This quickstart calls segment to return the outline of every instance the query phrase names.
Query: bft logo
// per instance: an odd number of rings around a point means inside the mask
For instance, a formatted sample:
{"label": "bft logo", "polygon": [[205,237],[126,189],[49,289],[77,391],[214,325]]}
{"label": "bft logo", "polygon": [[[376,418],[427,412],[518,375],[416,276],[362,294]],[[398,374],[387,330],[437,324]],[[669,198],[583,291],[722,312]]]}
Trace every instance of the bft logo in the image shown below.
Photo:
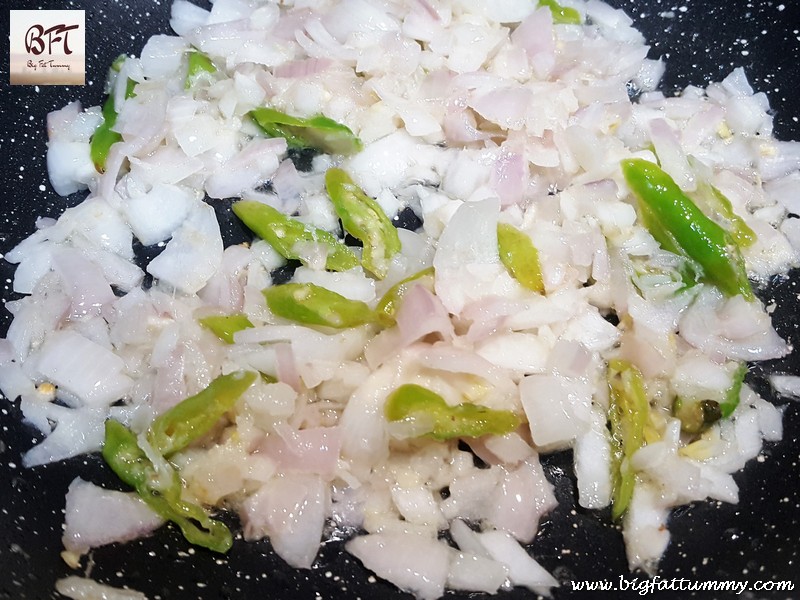
{"label": "bft logo", "polygon": [[10,84],[15,85],[83,85],[85,81],[85,11],[61,10],[10,10]]}
{"label": "bft logo", "polygon": [[[35,55],[41,55],[47,49],[48,56],[53,54],[53,44],[60,43],[63,50],[63,54],[68,55],[73,53],[68,44],[69,40],[68,36],[70,31],[80,28],[79,24],[69,25],[61,23],[46,29],[40,24],[36,24],[31,26],[26,33],[25,38],[26,51]],[[47,45],[44,44],[46,39]]]}

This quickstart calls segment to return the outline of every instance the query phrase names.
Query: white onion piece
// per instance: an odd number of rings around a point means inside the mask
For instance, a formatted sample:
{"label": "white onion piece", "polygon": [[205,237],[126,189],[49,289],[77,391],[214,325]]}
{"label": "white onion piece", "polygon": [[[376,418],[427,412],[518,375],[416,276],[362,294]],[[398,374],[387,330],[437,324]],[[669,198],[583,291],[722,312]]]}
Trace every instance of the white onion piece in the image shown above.
{"label": "white onion piece", "polygon": [[24,467],[32,467],[52,463],[83,454],[100,450],[104,439],[104,425],[107,415],[107,410],[88,407],[72,409],[35,399],[31,400],[23,398],[21,408],[26,420],[37,424],[40,430],[50,429],[50,422],[55,423],[55,428],[47,434],[46,439],[29,450],[21,457]]}
{"label": "white onion piece", "polygon": [[398,355],[403,350],[402,335],[398,328],[394,327],[379,332],[377,335],[368,341],[364,350],[364,356],[370,368],[377,368],[387,360]]}
{"label": "white onion piece", "polygon": [[461,552],[452,555],[447,580],[447,587],[450,589],[482,592],[490,594],[494,594],[504,584],[508,577],[508,567],[492,559],[483,556]]}
{"label": "white onion piece", "polygon": [[[443,513],[447,519],[460,518],[471,521],[481,521],[493,508],[491,504],[495,491],[507,473],[499,467],[490,468],[459,474],[452,480],[449,487],[450,496],[441,503]],[[461,548],[471,551],[469,548]]]}
{"label": "white onion piece", "polygon": [[670,534],[666,526],[668,512],[665,506],[660,501],[658,493],[649,486],[637,483],[634,489],[633,496],[625,516],[623,534],[626,541],[626,549],[629,566],[633,569],[640,568],[651,575],[656,572],[659,560],[668,545]]}
{"label": "white onion piece", "polygon": [[450,523],[449,532],[453,540],[458,548],[467,553],[485,558],[489,558],[490,554],[480,541],[479,534],[468,526],[464,521],[458,518],[454,518]]}
{"label": "white onion piece", "polygon": [[738,503],[739,499],[739,489],[732,475],[717,468],[712,465],[700,464],[699,469],[703,489],[708,498],[731,503]]}
{"label": "white onion piece", "polygon": [[437,530],[442,529],[445,523],[443,516],[433,491],[422,486],[402,486],[397,485],[392,487],[391,492],[392,501],[402,517],[408,523],[433,527]]}
{"label": "white onion piece", "polygon": [[[202,104],[185,97],[178,97],[170,100],[167,114],[171,127],[173,135],[181,151],[188,157],[201,160],[204,154],[212,152],[226,138],[230,138],[230,134],[226,135],[220,120],[211,115],[200,112]],[[214,157],[215,163],[219,163],[228,158],[234,150],[226,146],[224,152],[218,152]]]}
{"label": "white onion piece", "polygon": [[[522,404],[527,415],[534,443],[538,446],[550,448],[567,446],[578,436],[588,431],[591,420],[591,407],[592,389],[588,381],[547,374],[528,375],[521,381],[519,386]],[[547,414],[547,418],[540,417]]]}
{"label": "white onion piece", "polygon": [[[433,263],[436,273],[435,283],[436,293],[450,313],[459,313],[468,301],[479,299],[491,293],[494,283],[505,270],[499,264],[496,227],[500,201],[488,199],[480,202],[462,204],[451,218],[440,237]],[[464,276],[465,269],[470,273],[469,277]]]}
{"label": "white onion piece", "polygon": [[[784,177],[773,180],[764,185],[764,190],[769,197],[785,207],[788,212],[796,214],[800,214],[800,200],[794,192],[800,184],[800,172],[792,172]],[[730,196],[726,189],[725,191],[726,195]]]}
{"label": "white onion piece", "polygon": [[[551,66],[554,59],[555,47],[555,39],[553,31],[553,21],[551,11],[546,8],[535,11],[525,18],[515,30],[511,37],[512,42],[522,47],[532,61],[539,59],[538,64]],[[547,57],[547,62],[542,61],[540,57]],[[547,74],[538,71],[538,75]]]}
{"label": "white onion piece", "polygon": [[[720,448],[708,460],[709,464],[727,473],[732,473],[742,468],[747,461],[758,455],[762,446],[762,435],[759,425],[758,412],[746,403],[741,402],[734,416],[735,418],[723,421],[719,423]],[[743,394],[746,393],[746,385],[743,389]]]}
{"label": "white onion piece", "polygon": [[484,118],[497,124],[506,129],[519,130],[524,127],[527,111],[532,102],[532,93],[527,88],[499,88],[473,98],[468,105]]}
{"label": "white onion piece", "polygon": [[360,560],[365,567],[404,590],[413,594],[420,600],[433,600],[442,596],[448,573],[449,557],[450,550],[446,545],[436,540],[413,533],[392,532],[394,533],[378,533],[356,537],[345,544],[346,550]]}
{"label": "white onion piece", "polygon": [[[305,380],[301,380],[301,375],[292,346],[286,343],[278,343],[273,346],[275,353],[275,375],[278,381],[285,383],[297,392],[301,392],[304,386]],[[310,381],[306,385],[313,386],[316,382]]]}
{"label": "white onion piece", "polygon": [[269,536],[271,544],[276,553],[290,565],[297,568],[310,568],[318,551],[329,503],[328,486],[317,476],[301,474],[288,474],[281,477],[272,479],[245,501],[242,511],[246,539],[255,539],[265,536]]}
{"label": "white onion piece", "polygon": [[96,196],[90,196],[82,203],[65,211],[54,225],[41,231],[44,237],[53,241],[63,242],[69,237],[75,246],[79,246],[86,243],[95,248],[109,251],[128,259],[133,259],[132,238],[130,230],[121,214],[108,201]]}
{"label": "white onion piece", "polygon": [[546,479],[537,455],[529,457],[513,470],[502,468],[503,476],[499,486],[495,488],[489,503],[490,508],[485,520],[495,528],[501,529],[509,533],[522,543],[530,543],[538,531],[538,525],[542,516],[554,508],[557,504],[552,485]]}
{"label": "white onion piece", "polygon": [[382,39],[380,33],[399,30],[399,25],[393,17],[378,6],[369,3],[365,0],[344,0],[335,5],[325,16],[323,22],[327,30],[339,41],[343,43],[353,34],[370,40],[372,34],[377,34],[373,39]]}
{"label": "white onion piece", "polygon": [[59,141],[55,140],[48,142],[47,159],[47,164],[49,180],[55,192],[62,196],[67,196],[76,192],[87,189],[88,185],[98,176],[91,158],[89,144],[85,142]]}
{"label": "white onion piece", "polygon": [[6,307],[14,315],[14,319],[9,326],[6,337],[14,351],[18,360],[22,361],[28,357],[32,349],[40,345],[48,333],[58,328],[68,313],[70,303],[69,298],[54,286],[50,280],[44,290],[48,293],[42,297],[29,297],[7,303]]}
{"label": "white onion piece", "polygon": [[525,157],[523,148],[504,143],[498,154],[492,173],[491,183],[501,200],[503,206],[519,204],[523,201],[529,182],[529,168]]}
{"label": "white onion piece", "polygon": [[142,49],[140,58],[143,74],[148,78],[154,79],[170,77],[176,75],[181,66],[184,55],[189,49],[189,45],[186,40],[180,37],[161,35],[155,35],[150,37]]}
{"label": "white onion piece", "polygon": [[770,144],[770,151],[764,154],[758,155],[758,167],[763,179],[769,181],[787,176],[800,169],[800,145],[796,142],[786,142],[772,141]]}
{"label": "white onion piece", "polygon": [[124,542],[148,535],[163,524],[164,520],[158,515],[135,493],[126,493],[104,489],[77,477],[70,485],[66,497],[66,524],[62,540],[66,549],[82,555],[93,548],[116,542]]}
{"label": "white onion piece", "polygon": [[257,139],[250,142],[237,154],[214,171],[206,181],[205,190],[211,198],[224,198],[238,196],[245,192],[254,188],[260,183],[267,181],[276,171],[279,165],[278,156],[286,150],[286,141],[282,138],[273,138],[269,139]]}
{"label": "white onion piece", "polygon": [[145,594],[133,590],[116,588],[77,576],[69,576],[56,581],[55,588],[58,593],[73,600],[148,600]]}
{"label": "white onion piece", "polygon": [[[78,141],[72,131],[73,125],[79,119],[82,112],[82,104],[78,101],[74,101],[69,103],[62,108],[48,113],[47,118],[47,132],[49,141]],[[89,141],[88,138],[79,141]]]}
{"label": "white onion piece", "polygon": [[70,248],[64,248],[54,253],[52,262],[54,270],[61,277],[64,288],[72,300],[71,312],[73,317],[98,314],[103,307],[115,300],[114,294],[101,269],[83,256],[80,251]]}
{"label": "white onion piece", "polygon": [[293,414],[298,394],[291,386],[283,382],[277,382],[266,386],[263,394],[254,393],[246,394],[246,402],[248,407],[254,412],[258,414],[262,414],[270,424],[277,418],[281,417],[286,418]]}
{"label": "white onion piece", "polygon": [[273,73],[276,77],[295,78],[302,78],[317,74],[331,67],[333,63],[331,60],[324,58],[318,58],[314,59],[304,59],[286,62],[274,68]]}
{"label": "white onion piece", "polygon": [[164,137],[165,133],[165,122],[168,99],[166,90],[159,88],[137,88],[137,94],[123,104],[119,113],[113,129],[122,134],[124,142],[129,143],[127,156],[135,155],[144,150],[150,149],[154,150]]}
{"label": "white onion piece", "polygon": [[176,144],[161,146],[150,154],[144,157],[130,157],[131,170],[130,176],[139,181],[143,181],[153,184],[159,183],[170,184],[176,184],[203,169],[203,162],[198,158],[189,156]]}
{"label": "white onion piece", "polygon": [[[786,229],[797,219],[785,219],[778,229],[774,229],[771,222],[777,222],[782,218],[783,208],[776,206],[760,209],[758,219],[752,219],[751,228],[757,237],[755,243],[743,251],[744,258],[751,276],[759,280],[765,280],[775,273],[787,272],[792,268],[800,264],[800,250],[795,246],[796,240],[792,240],[791,229]],[[770,218],[770,213],[776,214],[774,218]]]}
{"label": "white onion piece", "polygon": [[515,467],[535,453],[532,447],[517,433],[511,433],[501,436],[486,436],[482,438],[470,439],[468,443],[473,452],[486,463],[492,465],[505,465],[509,467]]}
{"label": "white onion piece", "polygon": [[527,553],[525,549],[507,532],[495,530],[478,534],[480,542],[488,552],[492,559],[507,567],[509,574],[509,579],[512,584],[523,586],[539,594],[549,595],[551,587],[559,587],[558,581]]}
{"label": "white onion piece", "polygon": [[375,298],[375,281],[367,277],[361,269],[342,272],[331,272],[323,270],[317,270],[306,267],[299,267],[295,272],[293,282],[300,283],[311,283],[333,291],[347,298],[364,302],[372,302]]}
{"label": "white onion piece", "polygon": [[776,375],[778,374],[769,376],[769,381],[773,388],[779,395],[795,399],[800,398],[800,377],[792,375]]}
{"label": "white onion piece", "polygon": [[283,469],[317,474],[327,478],[331,478],[338,464],[339,454],[342,442],[340,429],[336,427],[321,427],[296,430],[286,427],[278,427],[275,434],[268,435],[264,442],[260,445],[259,450],[271,458]]}
{"label": "white onion piece", "polygon": [[755,410],[759,428],[762,438],[766,441],[780,441],[783,437],[783,412],[785,407],[778,407],[758,396],[749,386],[745,386],[742,395],[742,401],[746,402],[752,406]]}
{"label": "white onion piece", "polygon": [[435,53],[446,55],[446,66],[457,73],[470,73],[478,70],[486,61],[490,53],[500,42],[504,37],[499,30],[485,29],[476,24],[463,21],[456,21],[445,34],[432,40],[430,46]]}
{"label": "white onion piece", "polygon": [[690,351],[683,355],[677,362],[671,381],[672,387],[678,396],[689,398],[701,398],[719,401],[723,401],[726,391],[732,386],[733,374],[738,365],[732,362],[721,364],[696,351]]}
{"label": "white onion piece", "polygon": [[693,191],[697,188],[696,180],[680,142],[675,133],[664,119],[656,119],[650,122],[650,134],[661,168],[668,173],[680,188],[685,191]]}
{"label": "white onion piece", "polygon": [[179,36],[187,35],[195,28],[206,25],[210,16],[210,12],[186,0],[176,0],[172,3],[171,12],[170,26]]}
{"label": "white onion piece", "polygon": [[[358,185],[370,196],[376,197],[383,188],[396,189],[414,172],[414,168],[426,166],[433,162],[442,151],[421,143],[404,131],[397,131],[370,144],[362,151],[347,160],[344,167]],[[429,174],[427,169],[422,170],[426,178],[435,178],[434,174]]]}
{"label": "white onion piece", "polygon": [[555,373],[561,376],[571,378],[579,378],[584,377],[589,373],[594,355],[580,342],[573,340],[559,339],[554,345],[548,357],[547,363],[547,367]]}
{"label": "white onion piece", "polygon": [[[33,396],[36,392],[36,387],[33,381],[24,373],[20,364],[9,359],[5,360],[6,356],[0,364],[0,390],[5,398],[11,400],[24,396]],[[8,352],[13,352],[13,348],[8,348]],[[49,426],[46,431],[49,432]]]}
{"label": "white onion piece", "polygon": [[115,253],[101,249],[97,249],[87,245],[81,249],[86,258],[98,267],[101,271],[103,276],[109,284],[118,290],[127,293],[141,284],[144,276],[142,269],[131,261]]}
{"label": "white onion piece", "polygon": [[543,372],[546,368],[548,348],[542,340],[534,334],[528,333],[510,333],[490,336],[479,344],[476,350],[477,354],[497,366],[528,374]]}
{"label": "white onion piece", "polygon": [[35,244],[26,244],[24,248],[20,245],[12,250],[5,258],[10,262],[19,262],[14,274],[13,290],[18,293],[25,294],[32,294],[39,281],[51,270],[52,262],[53,245],[47,242]]}
{"label": "white onion piece", "polygon": [[130,377],[126,374],[124,361],[110,350],[71,330],[61,330],[52,333],[48,336],[37,357],[36,368],[41,377],[57,385],[78,398],[81,402],[91,406],[107,406],[124,397],[133,383]]}
{"label": "white onion piece", "polygon": [[320,58],[333,57],[344,63],[355,62],[358,54],[356,50],[348,46],[341,44],[330,34],[322,23],[317,19],[309,19],[305,26],[305,30],[295,30],[295,38],[297,42],[310,57],[315,58]]}
{"label": "white onion piece", "polygon": [[293,213],[299,209],[301,196],[313,190],[311,182],[303,178],[297,170],[291,160],[284,159],[280,164],[271,181],[272,189],[281,201],[283,209],[286,213]]}
{"label": "white onion piece", "polygon": [[606,426],[606,415],[594,405],[591,411],[591,425],[589,430],[576,436],[574,447],[574,460],[578,491],[578,503],[585,508],[598,509],[607,506],[611,500],[612,485],[611,478],[611,451],[609,435]]}
{"label": "white onion piece", "polygon": [[10,363],[14,358],[14,353],[13,348],[10,342],[6,339],[0,338],[0,365],[4,365]]}
{"label": "white onion piece", "polygon": [[239,0],[218,0],[212,7],[208,22],[210,24],[242,20],[250,16],[252,11],[248,4]]}
{"label": "white onion piece", "polygon": [[146,246],[168,240],[187,217],[195,200],[195,195],[185,188],[177,186],[157,183],[145,194],[134,196],[124,202],[122,209],[134,234],[142,244]]}
{"label": "white onion piece", "polygon": [[340,332],[328,335],[299,325],[273,325],[275,326],[254,327],[235,333],[234,338],[237,343],[248,343],[289,342],[297,360],[301,362],[354,360],[358,357],[366,341],[368,331],[366,327],[346,329]]}
{"label": "white onion piece", "polygon": [[198,296],[208,305],[217,306],[229,313],[240,312],[244,304],[244,289],[242,281],[244,274],[251,259],[249,248],[242,244],[226,247],[223,253],[222,262],[218,271],[211,277],[206,285],[198,292]]}
{"label": "white onion piece", "polygon": [[452,339],[454,332],[448,313],[437,296],[433,295],[423,285],[414,285],[404,295],[399,309],[396,316],[397,325],[402,345],[407,345],[429,334],[436,333],[446,340]]}
{"label": "white onion piece", "polygon": [[82,113],[80,101],[68,104],[60,110],[49,113],[47,119],[48,144],[47,157],[47,166],[50,182],[57,194],[64,196],[86,188],[97,176],[90,154],[89,143],[91,136],[101,119],[99,111],[94,109]]}
{"label": "white onion piece", "polygon": [[339,421],[342,432],[342,457],[361,468],[368,468],[385,460],[389,452],[385,418],[383,412],[385,398],[395,386],[396,375],[392,362],[388,362],[373,372],[354,392],[348,402]]}
{"label": "white onion piece", "polygon": [[679,329],[681,336],[694,346],[709,354],[740,360],[764,360],[778,358],[786,355],[790,349],[773,328],[768,317],[759,302],[747,302],[740,295],[725,300],[715,288],[705,288],[681,318]]}
{"label": "white onion piece", "polygon": [[453,144],[466,144],[472,142],[490,139],[491,135],[487,132],[483,132],[478,129],[476,119],[474,113],[468,109],[462,109],[452,108],[446,112],[443,122],[443,130],[447,141]]}
{"label": "white onion piece", "polygon": [[520,21],[530,14],[534,8],[530,3],[523,0],[500,0],[487,5],[478,2],[477,10],[479,14],[497,23],[515,23]]}
{"label": "white onion piece", "polygon": [[492,383],[499,392],[509,392],[512,386],[508,373],[502,369],[496,367],[477,354],[454,345],[441,344],[428,347],[422,346],[418,348],[419,353],[416,358],[420,363],[428,368],[451,373],[461,373],[475,375],[483,378]]}
{"label": "white onion piece", "polygon": [[148,264],[147,271],[161,282],[187,294],[195,293],[203,287],[221,265],[223,252],[223,245],[218,222],[213,207],[196,200],[186,219],[176,231],[164,250]]}

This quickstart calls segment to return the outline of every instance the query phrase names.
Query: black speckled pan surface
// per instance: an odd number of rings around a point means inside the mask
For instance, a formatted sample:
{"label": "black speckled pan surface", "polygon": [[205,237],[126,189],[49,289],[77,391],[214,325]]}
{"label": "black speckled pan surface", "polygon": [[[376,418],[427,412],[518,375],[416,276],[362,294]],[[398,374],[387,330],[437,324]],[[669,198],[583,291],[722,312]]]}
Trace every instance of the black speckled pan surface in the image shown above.
{"label": "black speckled pan surface", "polygon": [[[663,579],[684,578],[688,581],[735,580],[792,581],[796,591],[696,594],[702,598],[800,598],[800,404],[771,397],[763,375],[772,372],[800,373],[800,358],[792,357],[752,369],[749,381],[778,404],[786,405],[784,441],[766,446],[760,457],[735,477],[741,488],[740,504],[697,503],[677,510],[671,518],[672,541],[660,568]],[[652,45],[651,56],[667,59],[667,72],[662,86],[666,91],[723,78],[734,66],[744,66],[754,87],[769,94],[779,138],[800,140],[800,2],[796,0],[612,0],[634,18]],[[149,35],[168,31],[169,0],[96,1],[74,0],[27,2],[15,0],[13,8],[86,9],[88,85],[81,87],[8,86],[7,12],[0,17],[4,53],[0,87],[0,171],[4,185],[0,197],[0,252],[5,252],[33,230],[36,216],[56,216],[81,200],[80,194],[61,199],[51,190],[44,167],[46,113],[78,98],[87,106],[101,103],[104,72],[120,52],[138,53]],[[164,527],[155,536],[123,546],[114,545],[93,551],[91,576],[101,582],[138,589],[152,599],[408,598],[370,575],[357,561],[343,554],[337,541],[324,546],[312,571],[294,571],[273,555],[267,542],[249,544],[239,541],[225,558],[190,548],[172,527]],[[64,492],[75,476],[114,486],[113,478],[96,455],[29,470],[22,469],[19,456],[37,441],[34,430],[22,424],[16,406],[0,399],[0,599],[55,599],[54,580],[74,573],[59,559]],[[543,458],[547,475],[555,485],[560,506],[544,523],[530,551],[563,583],[553,598],[639,598],[638,592],[572,592],[570,581],[643,577],[627,571],[620,532],[610,525],[607,516],[576,508],[570,455],[560,454]],[[774,281],[760,296],[776,303],[774,318],[780,333],[794,344],[800,343],[800,303],[796,286],[800,273]],[[3,300],[10,299],[11,266],[2,261]],[[658,592],[656,598],[692,598],[689,592]],[[499,598],[527,598],[533,595],[518,589]],[[2,329],[8,325],[8,315],[3,311]]]}

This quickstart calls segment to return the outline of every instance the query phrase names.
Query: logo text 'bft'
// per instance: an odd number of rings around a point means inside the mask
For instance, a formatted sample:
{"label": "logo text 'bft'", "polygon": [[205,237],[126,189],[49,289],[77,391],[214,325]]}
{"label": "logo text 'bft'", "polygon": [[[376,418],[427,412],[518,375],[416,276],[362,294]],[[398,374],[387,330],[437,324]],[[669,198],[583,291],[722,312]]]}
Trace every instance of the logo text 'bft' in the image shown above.
{"label": "logo text 'bft'", "polygon": [[[53,55],[53,44],[60,43],[64,54],[69,55],[73,53],[68,44],[68,35],[71,30],[79,29],[79,25],[74,25],[58,24],[45,30],[43,26],[39,24],[34,24],[27,31],[25,37],[25,45],[26,51],[37,56],[42,54],[46,48],[49,55]],[[47,44],[45,47],[45,35]],[[64,34],[62,38],[60,34]]]}

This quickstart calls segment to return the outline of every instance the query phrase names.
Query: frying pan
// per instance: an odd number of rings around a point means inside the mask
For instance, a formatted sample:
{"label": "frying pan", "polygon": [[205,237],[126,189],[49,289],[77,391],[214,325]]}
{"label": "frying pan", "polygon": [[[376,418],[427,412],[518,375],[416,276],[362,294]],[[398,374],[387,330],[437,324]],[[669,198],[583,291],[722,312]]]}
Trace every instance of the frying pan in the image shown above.
{"label": "frying pan", "polygon": [[[772,396],[765,378],[771,372],[800,373],[800,359],[791,356],[752,368],[747,381],[768,398],[786,407],[784,441],[765,446],[761,456],[734,477],[742,490],[739,505],[703,502],[676,509],[669,520],[672,539],[658,573],[663,579],[792,581],[797,591],[744,593],[742,598],[800,598],[800,516],[800,404]],[[659,0],[611,0],[610,4],[627,10],[651,44],[651,57],[665,57],[668,66],[662,87],[668,94],[689,84],[705,86],[709,81],[719,81],[735,66],[744,66],[754,87],[770,95],[778,137],[799,140],[800,93],[800,4],[793,0],[684,0],[678,4]],[[130,586],[155,599],[409,598],[388,584],[375,580],[356,560],[343,553],[341,541],[327,541],[311,571],[293,571],[272,553],[268,542],[246,543],[239,540],[224,558],[189,546],[173,527],[164,527],[151,537],[131,543],[100,548],[91,553],[91,578],[116,586]],[[36,9],[86,9],[87,83],[84,87],[9,86],[7,57],[2,67],[0,148],[3,194],[0,203],[0,252],[5,252],[33,230],[36,216],[56,216],[82,199],[81,193],[63,199],[52,192],[45,170],[45,114],[77,98],[86,106],[101,104],[105,71],[113,59],[122,52],[137,53],[151,34],[168,31],[169,0],[91,1],[39,0]],[[64,494],[69,483],[76,475],[108,487],[120,486],[98,456],[85,456],[30,470],[22,469],[20,456],[39,439],[32,428],[23,424],[16,405],[0,400],[0,598],[18,600],[55,598],[54,581],[74,573],[60,558]],[[610,524],[609,513],[586,511],[576,506],[576,493],[569,452],[542,457],[546,474],[555,487],[559,506],[543,524],[529,551],[563,583],[553,594],[556,599],[597,597],[597,593],[571,591],[571,581],[644,577],[641,573],[628,574],[620,531]],[[800,303],[796,286],[800,271],[776,278],[758,292],[764,302],[776,304],[773,318],[780,333],[792,343],[800,343]],[[223,208],[220,212],[224,234],[234,239],[241,231]],[[1,261],[4,300],[15,297],[10,290],[11,265]],[[517,588],[499,598],[531,598],[533,594]],[[637,591],[603,593],[604,598],[640,597]],[[674,591],[653,594],[658,598],[687,598],[692,594]],[[720,592],[696,597],[733,598],[733,593]],[[0,27],[8,27],[8,17],[0,15]],[[3,310],[2,331],[8,326],[8,316]],[[234,517],[224,517],[235,528]]]}

